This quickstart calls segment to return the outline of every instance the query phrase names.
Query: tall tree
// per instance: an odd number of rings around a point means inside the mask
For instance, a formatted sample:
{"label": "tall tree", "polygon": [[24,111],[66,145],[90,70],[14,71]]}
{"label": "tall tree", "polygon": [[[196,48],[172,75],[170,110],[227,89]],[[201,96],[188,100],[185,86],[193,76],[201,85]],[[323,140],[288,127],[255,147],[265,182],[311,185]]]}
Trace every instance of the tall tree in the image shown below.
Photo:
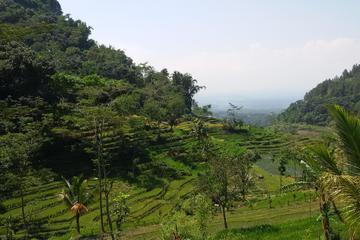
{"label": "tall tree", "polygon": [[21,212],[23,227],[28,230],[29,223],[28,223],[25,210],[26,204],[24,200],[25,191],[29,186],[33,184],[33,180],[37,177],[33,174],[32,159],[33,157],[41,146],[44,140],[39,136],[38,125],[31,123],[22,123],[21,133],[10,133],[0,136],[0,167],[7,178],[6,180],[10,182],[13,181],[15,182],[13,191],[18,190],[20,194],[21,204]]}
{"label": "tall tree", "polygon": [[107,178],[110,172],[109,163],[109,158],[111,155],[111,150],[114,150],[112,144],[121,138],[121,123],[120,118],[113,113],[109,108],[105,106],[99,107],[89,107],[83,109],[84,123],[85,132],[84,133],[91,143],[91,150],[95,155],[95,160],[94,160],[97,170],[99,189],[99,200],[100,222],[100,228],[102,232],[105,232],[104,222],[103,217],[104,217],[103,208],[103,198],[105,195],[105,206],[107,214],[107,220],[111,235],[113,238],[112,231],[112,223],[110,213],[109,198],[112,188],[113,182]]}
{"label": "tall tree", "polygon": [[172,83],[176,86],[180,88],[184,95],[185,99],[185,104],[187,108],[187,111],[190,112],[192,111],[192,107],[194,103],[194,99],[193,98],[195,94],[205,87],[197,85],[197,80],[193,78],[190,74],[183,74],[179,72],[175,71],[172,75]]}

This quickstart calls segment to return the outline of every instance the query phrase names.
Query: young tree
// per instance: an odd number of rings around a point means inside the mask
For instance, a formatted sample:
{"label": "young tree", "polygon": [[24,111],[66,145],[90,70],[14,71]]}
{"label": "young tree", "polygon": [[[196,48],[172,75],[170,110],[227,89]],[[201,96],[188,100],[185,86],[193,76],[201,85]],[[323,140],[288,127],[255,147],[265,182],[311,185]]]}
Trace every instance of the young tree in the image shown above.
{"label": "young tree", "polygon": [[127,203],[127,199],[129,198],[129,195],[125,194],[120,192],[113,200],[112,209],[113,214],[116,216],[116,220],[115,220],[118,234],[121,230],[121,226],[130,212],[130,210]]}
{"label": "young tree", "polygon": [[194,199],[195,209],[195,217],[197,224],[199,228],[200,236],[201,239],[204,240],[208,239],[208,225],[209,221],[213,214],[212,211],[212,205],[208,198],[204,195],[200,194],[197,194]]}
{"label": "young tree", "polygon": [[162,240],[166,240],[173,239],[171,240],[192,239],[196,239],[196,235],[194,226],[196,226],[196,223],[193,218],[189,218],[183,211],[179,211],[173,210],[168,215],[163,218],[160,225],[161,225],[161,235],[160,239]]}
{"label": "young tree", "polygon": [[235,179],[237,187],[242,199],[242,201],[246,201],[246,197],[249,191],[250,187],[254,185],[254,182],[253,177],[251,171],[252,168],[254,163],[261,158],[261,156],[255,152],[250,150],[249,150],[245,152],[240,152],[235,155],[233,161],[236,163],[233,165],[235,173]]}
{"label": "young tree", "polygon": [[74,215],[76,220],[76,230],[78,235],[80,235],[80,217],[88,212],[87,206],[90,202],[93,196],[87,185],[87,181],[81,176],[79,177],[75,176],[69,181],[65,179],[64,180],[65,187],[59,195],[59,196],[64,203],[69,207],[71,211]]}
{"label": "young tree", "polygon": [[214,203],[219,205],[222,211],[225,230],[228,226],[226,212],[229,207],[231,202],[235,199],[236,195],[236,189],[233,184],[234,174],[233,162],[231,157],[224,153],[217,152],[215,156],[209,161],[209,169],[204,175],[200,176],[199,183],[199,187],[205,194],[211,198]]}

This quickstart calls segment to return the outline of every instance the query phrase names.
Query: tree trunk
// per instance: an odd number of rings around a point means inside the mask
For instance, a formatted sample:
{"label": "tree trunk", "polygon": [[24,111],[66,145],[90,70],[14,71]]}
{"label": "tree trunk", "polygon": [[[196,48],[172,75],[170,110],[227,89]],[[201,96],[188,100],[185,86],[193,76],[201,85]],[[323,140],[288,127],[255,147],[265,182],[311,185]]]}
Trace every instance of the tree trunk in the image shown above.
{"label": "tree trunk", "polygon": [[102,131],[102,127],[104,123],[102,121],[102,124],[98,122],[98,121],[94,116],[93,123],[94,125],[95,143],[97,155],[97,166],[98,170],[99,194],[99,200],[100,220],[100,227],[101,233],[105,232],[104,228],[103,213],[102,192],[103,194],[102,174],[101,164],[102,162],[102,135],[101,136]]}
{"label": "tree trunk", "polygon": [[100,225],[101,233],[105,233],[103,217],[103,213],[102,192],[103,194],[102,171],[101,167],[102,161],[102,151],[101,132],[101,128],[95,123],[96,132],[95,133],[97,149],[97,160],[99,188],[99,200],[100,220]]}
{"label": "tree trunk", "polygon": [[105,198],[106,202],[105,201],[106,207],[107,217],[107,221],[109,226],[111,238],[112,240],[116,240],[115,239],[113,232],[112,222],[111,217],[109,205],[109,195],[110,191],[105,194]]}
{"label": "tree trunk", "polygon": [[98,171],[99,187],[99,202],[100,218],[100,224],[101,232],[103,233],[105,232],[104,228],[103,215],[103,210],[102,195],[103,191],[102,180],[102,176],[101,171],[100,162],[98,162]]}
{"label": "tree trunk", "polygon": [[330,224],[328,215],[327,210],[327,204],[326,200],[325,195],[324,193],[321,193],[320,202],[320,210],[322,217],[322,224],[324,235],[324,239],[326,240],[330,240]]}
{"label": "tree trunk", "polygon": [[77,234],[80,235],[80,214],[76,214],[76,220],[77,230]]}
{"label": "tree trunk", "polygon": [[224,205],[220,206],[222,207],[223,218],[224,224],[225,229],[228,229],[228,227],[226,215],[226,209]]}

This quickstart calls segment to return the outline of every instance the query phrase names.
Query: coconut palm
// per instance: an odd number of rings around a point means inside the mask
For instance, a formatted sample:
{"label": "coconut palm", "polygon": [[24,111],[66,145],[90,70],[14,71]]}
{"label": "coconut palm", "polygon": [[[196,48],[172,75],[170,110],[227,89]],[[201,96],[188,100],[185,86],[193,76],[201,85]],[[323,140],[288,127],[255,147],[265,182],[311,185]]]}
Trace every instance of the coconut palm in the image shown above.
{"label": "coconut palm", "polygon": [[[329,215],[331,206],[331,204],[338,215],[338,211],[336,205],[333,200],[331,195],[328,190],[326,182],[326,179],[329,174],[336,175],[340,175],[341,172],[336,163],[335,152],[328,147],[327,145],[323,144],[319,144],[309,148],[311,155],[305,160],[308,168],[310,169],[312,177],[313,188],[319,191],[319,205],[324,235],[324,238],[327,240],[331,238],[331,232]],[[339,215],[340,219],[342,217]]]}
{"label": "coconut palm", "polygon": [[334,209],[337,209],[326,189],[324,182],[323,184],[324,177],[323,179],[324,174],[327,170],[326,166],[330,165],[330,166],[334,165],[334,152],[329,150],[325,144],[320,144],[302,150],[306,152],[305,156],[305,160],[300,161],[305,164],[307,174],[305,179],[285,186],[281,188],[281,191],[290,191],[299,188],[308,189],[312,189],[316,190],[319,195],[319,208],[321,216],[322,223],[324,235],[324,239],[329,240],[331,237],[331,232],[329,216],[330,211],[331,203],[333,203]]}
{"label": "coconut palm", "polygon": [[353,232],[360,227],[360,119],[356,116],[348,112],[338,105],[335,105],[328,108],[331,115],[335,123],[335,129],[338,140],[337,147],[335,151],[330,150],[328,146],[322,145],[312,148],[315,157],[310,162],[311,165],[322,171],[322,174],[320,180],[330,194],[330,195],[340,207],[340,211],[345,221]]}
{"label": "coconut palm", "polygon": [[70,209],[70,210],[75,216],[77,229],[77,233],[80,234],[80,217],[84,214],[88,212],[88,208],[86,206],[92,200],[92,195],[87,185],[87,181],[81,176],[75,176],[69,181],[64,178],[65,187],[59,195],[61,199]]}

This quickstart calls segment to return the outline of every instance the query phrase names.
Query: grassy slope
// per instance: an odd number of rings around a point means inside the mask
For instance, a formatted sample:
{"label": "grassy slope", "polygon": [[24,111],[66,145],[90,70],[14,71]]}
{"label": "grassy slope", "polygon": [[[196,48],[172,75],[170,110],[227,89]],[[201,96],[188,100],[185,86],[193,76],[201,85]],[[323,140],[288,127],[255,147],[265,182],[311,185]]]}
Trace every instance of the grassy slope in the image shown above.
{"label": "grassy slope", "polygon": [[[257,182],[258,189],[254,189],[254,194],[257,194],[257,199],[265,198],[253,203],[252,206],[242,207],[232,211],[229,215],[229,223],[231,227],[239,228],[252,227],[261,224],[282,224],[294,219],[309,218],[309,207],[317,208],[316,201],[310,204],[304,200],[300,192],[298,197],[288,196],[272,196],[274,208],[269,209],[267,197],[258,194],[264,191],[277,192],[279,183],[279,177],[276,173],[275,163],[265,157],[276,155],[283,148],[296,143],[309,143],[321,135],[321,130],[302,128],[295,134],[285,134],[269,129],[251,128],[248,134],[230,134],[221,130],[221,126],[213,123],[210,127],[212,137],[227,142],[229,147],[244,147],[258,150],[265,158],[254,169],[255,174],[264,176],[264,179]],[[193,190],[197,171],[168,157],[159,158],[167,165],[172,168],[191,173],[192,175],[170,182],[167,188],[155,188],[149,191],[135,186],[130,186],[127,191],[131,197],[129,201],[131,212],[124,227],[129,239],[148,239],[159,234],[159,223],[163,216],[178,206],[185,205]],[[53,239],[67,239],[72,235],[75,224],[68,210],[57,200],[56,195],[61,189],[61,183],[56,182],[37,188],[31,189],[25,199],[29,203],[25,211],[33,213],[34,219],[43,220],[42,228],[34,234],[41,234],[46,238],[54,235]],[[99,231],[97,202],[88,207],[90,212],[81,218],[82,233],[86,235],[93,235]],[[20,198],[15,198],[4,202],[9,211],[0,217],[15,216],[20,216]],[[158,147],[155,153],[162,156],[167,151],[178,147],[182,144],[187,144],[191,139],[180,142],[172,142]],[[213,220],[211,226],[212,231],[216,232],[222,229],[222,219],[218,214]],[[174,135],[180,136],[189,130],[190,124],[184,123],[177,128]],[[115,186],[115,190],[124,191],[124,183],[118,180]],[[292,177],[285,177],[284,184],[293,182]],[[0,226],[0,233],[4,232],[4,228]],[[45,221],[49,218],[49,223]],[[17,232],[21,235],[22,231]]]}

